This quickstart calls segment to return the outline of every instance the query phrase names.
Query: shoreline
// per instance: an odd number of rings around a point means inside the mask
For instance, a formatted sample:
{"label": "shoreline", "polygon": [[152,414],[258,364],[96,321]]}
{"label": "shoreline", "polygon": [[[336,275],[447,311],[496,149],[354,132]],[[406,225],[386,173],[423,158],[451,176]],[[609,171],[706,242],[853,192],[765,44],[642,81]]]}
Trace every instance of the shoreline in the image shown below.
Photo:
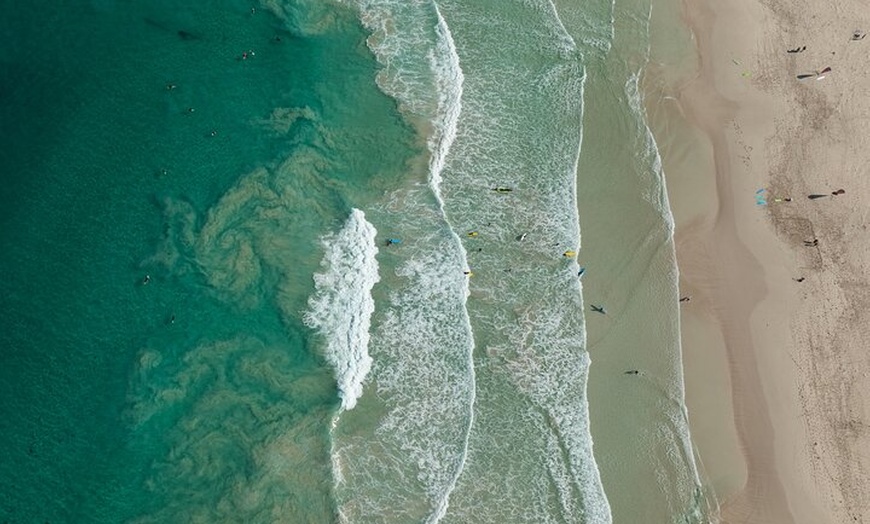
{"label": "shoreline", "polygon": [[[870,399],[870,360],[859,343],[869,324],[870,292],[865,277],[870,261],[867,234],[860,198],[870,194],[870,184],[859,177],[867,126],[857,116],[870,115],[870,103],[848,94],[858,82],[841,85],[833,80],[800,84],[794,77],[808,67],[802,55],[785,53],[789,37],[782,28],[794,27],[814,55],[812,63],[832,61],[835,72],[845,69],[838,58],[868,48],[842,45],[863,15],[860,6],[849,4],[839,12],[807,3],[772,11],[755,0],[726,5],[709,0],[682,0],[678,9],[696,50],[694,71],[678,75],[673,64],[658,64],[651,70],[647,104],[652,128],[661,149],[676,226],[675,238],[682,292],[693,297],[681,314],[686,394],[693,439],[705,482],[721,504],[721,522],[819,523],[830,522],[870,522],[868,469],[870,442],[870,412],[864,399]],[[817,205],[805,195],[833,186],[846,188],[852,200],[836,197],[843,205]],[[800,241],[806,236],[822,239],[816,254]],[[841,174],[835,177],[826,168],[834,152]],[[868,75],[854,63],[843,72],[856,77]],[[757,205],[755,195],[762,188],[767,205]],[[809,39],[813,26],[826,28]],[[844,372],[843,358],[847,356],[850,368]],[[853,382],[837,387],[847,375]],[[843,133],[850,126],[863,132]]]}

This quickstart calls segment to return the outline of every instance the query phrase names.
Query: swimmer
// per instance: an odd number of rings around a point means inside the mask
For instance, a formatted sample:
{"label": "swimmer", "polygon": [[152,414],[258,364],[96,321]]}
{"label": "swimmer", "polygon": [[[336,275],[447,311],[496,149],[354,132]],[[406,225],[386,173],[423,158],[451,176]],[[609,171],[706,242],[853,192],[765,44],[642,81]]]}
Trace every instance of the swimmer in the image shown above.
{"label": "swimmer", "polygon": [[176,89],[177,86],[174,84],[167,84],[166,87],[167,90],[172,90]]}
{"label": "swimmer", "polygon": [[146,274],[141,281],[142,285],[146,285],[150,283],[151,279],[150,275]]}

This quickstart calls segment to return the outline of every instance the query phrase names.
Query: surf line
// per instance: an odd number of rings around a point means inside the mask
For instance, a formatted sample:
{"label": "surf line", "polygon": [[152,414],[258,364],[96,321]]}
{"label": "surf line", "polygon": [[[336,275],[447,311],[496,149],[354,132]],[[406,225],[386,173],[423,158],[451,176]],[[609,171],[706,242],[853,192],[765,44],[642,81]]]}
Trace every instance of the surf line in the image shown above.
{"label": "surf line", "polygon": [[[438,6],[437,2],[433,1],[432,5],[438,20],[436,27],[436,40],[431,69],[434,75],[438,94],[437,113],[435,119],[435,131],[428,144],[432,154],[429,164],[430,179],[429,185],[435,196],[443,219],[448,228],[461,257],[467,267],[468,257],[460,238],[448,218],[443,198],[440,189],[441,175],[447,156],[456,137],[459,117],[461,112],[464,77],[456,47],[447,23]],[[437,524],[446,515],[449,499],[467,462],[471,432],[474,425],[474,406],[476,398],[476,380],[473,357],[475,347],[473,330],[470,321],[467,303],[470,292],[468,278],[464,278],[464,296],[463,309],[468,340],[468,382],[469,386],[468,421],[464,434],[462,451],[456,470],[445,489],[437,501],[433,512],[426,520],[427,524]]]}

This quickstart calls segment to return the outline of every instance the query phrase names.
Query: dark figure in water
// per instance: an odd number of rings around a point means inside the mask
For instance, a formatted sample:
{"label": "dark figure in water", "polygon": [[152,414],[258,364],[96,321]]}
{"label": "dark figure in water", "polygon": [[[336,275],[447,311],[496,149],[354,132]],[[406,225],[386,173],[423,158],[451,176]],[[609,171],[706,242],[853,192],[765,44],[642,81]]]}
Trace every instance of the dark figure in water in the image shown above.
{"label": "dark figure in water", "polygon": [[806,46],[802,46],[794,49],[787,50],[787,53],[799,53],[804,51],[805,49],[806,51]]}
{"label": "dark figure in water", "polygon": [[606,311],[603,306],[597,306],[593,304],[589,304],[593,312],[596,312],[602,314],[606,314]]}
{"label": "dark figure in water", "polygon": [[812,200],[813,200],[826,197],[830,195],[824,194],[811,194],[807,197]]}
{"label": "dark figure in water", "polygon": [[799,283],[803,282],[805,279],[805,277],[801,277],[799,278],[795,278],[794,280]]}
{"label": "dark figure in water", "polygon": [[679,302],[687,302],[691,300],[691,297],[689,296],[684,296],[679,299]]}
{"label": "dark figure in water", "polygon": [[639,372],[638,370],[628,370],[623,373],[625,374],[631,375],[635,375],[639,374]]}

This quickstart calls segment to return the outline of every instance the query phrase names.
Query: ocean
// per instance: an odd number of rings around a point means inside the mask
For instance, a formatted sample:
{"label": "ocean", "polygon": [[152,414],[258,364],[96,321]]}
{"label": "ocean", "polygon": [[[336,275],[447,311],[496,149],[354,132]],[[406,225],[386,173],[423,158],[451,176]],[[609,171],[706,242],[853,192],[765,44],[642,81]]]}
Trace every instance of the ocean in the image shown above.
{"label": "ocean", "polygon": [[0,522],[11,522],[610,523],[715,521],[715,500],[696,464],[683,399],[673,222],[655,140],[646,123],[641,78],[650,54],[650,0],[568,2],[563,0],[221,0],[204,5],[94,0],[66,8],[40,1],[5,5],[0,30],[9,44],[0,49],[0,200],[0,421]]}

